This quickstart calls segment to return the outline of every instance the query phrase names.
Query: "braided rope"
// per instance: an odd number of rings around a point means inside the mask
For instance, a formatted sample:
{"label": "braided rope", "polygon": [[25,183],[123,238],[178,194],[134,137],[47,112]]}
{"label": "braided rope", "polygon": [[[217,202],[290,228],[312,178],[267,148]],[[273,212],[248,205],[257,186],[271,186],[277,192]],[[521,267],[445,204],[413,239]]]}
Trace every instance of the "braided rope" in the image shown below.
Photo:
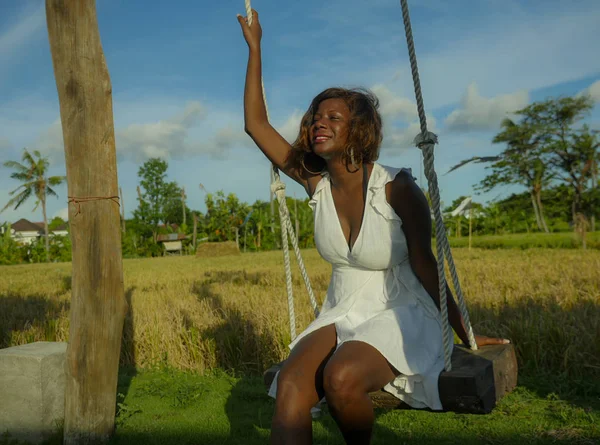
{"label": "braided rope", "polygon": [[[291,339],[294,340],[296,337],[296,320],[294,307],[293,294],[292,279],[290,261],[288,246],[288,239],[287,224],[281,224],[281,232],[282,248],[284,251],[284,263],[286,278],[286,284],[290,330]],[[279,204],[279,213],[281,222],[285,221],[285,214],[284,207],[281,203],[279,196],[282,195],[281,189],[276,190],[278,183],[273,181],[271,188],[278,198]]]}
{"label": "braided rope", "polygon": [[437,135],[428,132],[421,89],[414,43],[407,0],[401,0],[401,4],[407,43],[419,118],[422,133],[415,138],[415,144],[422,149],[425,174],[428,180],[430,194],[436,226],[436,248],[438,256],[438,266],[440,301],[440,305],[443,327],[443,337],[446,372],[451,370],[451,354],[453,343],[453,336],[447,313],[446,279],[444,267],[444,259],[447,258],[459,304],[459,308],[465,324],[470,345],[473,350],[477,348],[466,305],[452,256],[440,208],[440,200],[437,176],[434,167],[434,146],[437,142]]}
{"label": "braided rope", "polygon": [[418,135],[414,142],[423,150],[425,173],[429,184],[429,188],[434,214],[436,229],[436,249],[438,258],[437,263],[439,282],[439,292],[442,326],[442,334],[443,338],[445,367],[446,371],[451,371],[451,358],[454,339],[452,330],[448,318],[446,286],[446,279],[444,267],[444,251],[442,238],[445,236],[445,228],[440,208],[440,202],[439,191],[437,185],[437,176],[433,167],[434,161],[434,145],[437,141],[437,137],[432,133],[426,133],[427,139],[424,138],[422,134]]}
{"label": "braided rope", "polygon": [[461,287],[448,240],[446,234],[445,235],[443,240],[445,256],[448,263],[458,301],[460,311],[463,318],[470,346],[472,350],[477,350],[478,348],[475,338],[465,300]]}
{"label": "braided rope", "polygon": [[[279,171],[274,164],[272,168],[273,173],[271,189],[276,196],[278,201],[281,226],[282,248],[284,256],[284,263],[286,278],[286,285],[288,300],[288,312],[290,320],[290,334],[293,341],[296,337],[296,325],[293,295],[292,278],[289,254],[288,233],[292,242],[298,265],[306,287],[315,316],[319,315],[318,306],[312,288],[298,245],[297,237],[294,231],[290,218],[289,211],[285,197],[285,184],[281,181]],[[246,15],[248,20],[248,25],[252,26],[253,16],[252,9],[250,0],[245,0]],[[267,116],[267,120],[270,120],[263,79],[261,77],[261,83],[263,99]]]}
{"label": "braided rope", "polygon": [[309,295],[309,298],[316,318],[319,314],[318,305],[313,292],[308,274],[304,266],[296,235],[294,231],[286,201],[285,192],[285,184],[280,180],[276,180],[271,184],[271,189],[276,196],[279,204],[281,221],[285,224],[287,233],[288,233],[297,260],[300,266],[300,271]]}
{"label": "braided rope", "polygon": [[[282,206],[284,211],[288,212],[285,218],[285,222],[297,260],[300,266],[300,271],[309,295],[310,302],[314,313],[315,318],[319,316],[319,311],[317,302],[311,286],[309,277],[303,263],[298,243],[298,239],[294,231],[287,205]],[[280,181],[280,182],[285,189],[285,184]],[[285,200],[283,193],[281,198]]]}

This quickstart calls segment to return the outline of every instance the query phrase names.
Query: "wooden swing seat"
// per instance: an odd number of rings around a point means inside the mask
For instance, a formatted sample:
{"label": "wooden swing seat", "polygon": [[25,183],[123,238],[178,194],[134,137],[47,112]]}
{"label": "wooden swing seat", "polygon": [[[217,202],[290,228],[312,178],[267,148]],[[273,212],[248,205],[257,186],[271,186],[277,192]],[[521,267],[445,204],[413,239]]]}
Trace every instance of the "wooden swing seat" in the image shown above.
{"label": "wooden swing seat", "polygon": [[[499,401],[516,387],[517,381],[518,369],[514,346],[510,344],[484,346],[475,351],[460,345],[455,345],[452,356],[452,370],[448,372],[444,371],[440,374],[439,381],[440,400],[445,411],[449,411],[461,413],[484,414],[490,413]],[[395,409],[411,409],[408,405],[383,390],[369,394],[376,408]],[[264,383],[268,389],[283,362],[268,369],[264,374]]]}

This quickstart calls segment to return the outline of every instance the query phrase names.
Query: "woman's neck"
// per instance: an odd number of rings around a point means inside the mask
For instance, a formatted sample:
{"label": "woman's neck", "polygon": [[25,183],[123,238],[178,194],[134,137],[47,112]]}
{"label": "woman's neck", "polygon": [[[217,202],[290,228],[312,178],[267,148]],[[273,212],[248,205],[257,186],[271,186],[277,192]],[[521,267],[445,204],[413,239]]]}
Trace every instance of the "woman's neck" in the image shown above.
{"label": "woman's neck", "polygon": [[343,161],[332,161],[327,161],[327,169],[330,179],[331,185],[337,189],[352,189],[362,184],[364,174],[363,169],[366,168],[368,173],[370,170],[369,165],[365,164],[357,165],[356,167],[353,165],[347,166]]}

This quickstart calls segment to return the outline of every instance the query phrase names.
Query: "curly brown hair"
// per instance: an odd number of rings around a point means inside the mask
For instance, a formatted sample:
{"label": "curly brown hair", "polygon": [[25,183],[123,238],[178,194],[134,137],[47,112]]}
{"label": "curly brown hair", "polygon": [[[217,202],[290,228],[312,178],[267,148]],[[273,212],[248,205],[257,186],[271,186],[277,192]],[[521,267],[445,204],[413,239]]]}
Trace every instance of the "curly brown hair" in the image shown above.
{"label": "curly brown hair", "polygon": [[336,87],[324,90],[313,99],[308,109],[301,120],[299,133],[295,141],[292,145],[292,150],[288,158],[288,165],[303,170],[302,160],[305,162],[306,168],[314,172],[324,170],[326,165],[324,160],[316,155],[306,157],[307,153],[312,153],[309,130],[313,123],[313,118],[321,102],[328,99],[340,99],[344,100],[350,111],[348,142],[342,155],[347,167],[352,163],[350,153],[353,152],[355,164],[369,163],[377,160],[379,156],[379,150],[383,137],[381,116],[378,110],[379,106],[379,100],[372,92],[364,88],[356,88],[348,89]]}

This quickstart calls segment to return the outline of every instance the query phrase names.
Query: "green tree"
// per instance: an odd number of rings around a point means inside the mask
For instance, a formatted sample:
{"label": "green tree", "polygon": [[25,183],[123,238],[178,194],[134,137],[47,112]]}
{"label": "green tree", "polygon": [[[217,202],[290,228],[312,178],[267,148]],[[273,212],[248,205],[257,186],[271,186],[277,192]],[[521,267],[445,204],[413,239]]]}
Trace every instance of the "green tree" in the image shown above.
{"label": "green tree", "polygon": [[[479,188],[485,191],[489,191],[500,185],[517,184],[525,186],[530,196],[532,206],[535,216],[538,229],[549,232],[544,213],[544,208],[542,202],[542,190],[548,186],[552,178],[552,173],[544,159],[542,158],[544,145],[549,137],[545,129],[536,122],[531,122],[526,118],[518,124],[507,118],[502,121],[502,131],[494,137],[493,143],[507,143],[506,149],[500,154],[500,159],[491,165],[492,173],[481,182]],[[517,110],[517,114],[529,114],[529,109]]]}
{"label": "green tree", "polygon": [[227,195],[221,190],[214,194],[208,193],[205,198],[206,212],[204,216],[204,227],[210,240],[217,241],[223,241],[234,240],[246,216],[249,212],[250,208],[246,203],[240,202],[236,195],[232,193]]}
{"label": "green tree", "polygon": [[174,223],[180,226],[184,232],[189,225],[189,223],[193,218],[190,210],[185,203],[185,193],[183,189],[178,186],[174,181],[166,184],[164,195],[165,193],[164,208],[163,206],[164,214],[164,222],[170,224]]}
{"label": "green tree", "polygon": [[6,265],[15,264],[20,262],[20,255],[19,246],[17,242],[12,238],[11,233],[11,227],[10,223],[5,223],[0,226],[0,265]]}
{"label": "green tree", "polygon": [[578,213],[592,214],[593,209],[586,206],[583,197],[590,181],[594,182],[594,171],[598,150],[600,144],[594,132],[590,131],[589,127],[586,125],[577,133],[572,134],[567,138],[561,138],[549,147],[553,156],[551,161],[552,165],[557,168],[559,177],[565,181],[573,190],[573,199],[571,205],[571,215],[574,222]]}
{"label": "green tree", "polygon": [[[134,218],[138,224],[146,226],[148,231],[152,233],[152,236],[155,241],[158,231],[158,227],[161,222],[166,222],[167,210],[172,199],[180,199],[181,190],[175,182],[168,182],[166,173],[168,168],[168,162],[159,158],[151,158],[140,167],[138,173],[141,188],[138,186],[138,208],[133,212]],[[179,200],[179,210],[181,205]]]}
{"label": "green tree", "polygon": [[572,204],[572,219],[575,220],[576,214],[581,213],[582,195],[586,188],[586,184],[592,176],[592,168],[597,148],[597,142],[594,135],[586,125],[580,130],[573,129],[573,125],[584,117],[593,107],[593,102],[590,96],[581,96],[577,97],[561,97],[530,105],[519,112],[524,115],[525,124],[539,127],[539,132],[545,135],[544,153],[547,157],[549,165],[557,176],[571,186],[574,192]]}
{"label": "green tree", "polygon": [[505,143],[506,147],[499,156],[484,158],[475,157],[461,162],[450,170],[454,170],[470,162],[492,162],[491,171],[478,186],[479,190],[488,191],[501,185],[518,184],[525,186],[529,193],[539,230],[549,231],[545,218],[542,202],[542,191],[557,177],[567,181],[575,191],[572,213],[574,217],[580,210],[584,190],[583,185],[593,174],[594,168],[593,139],[589,131],[584,128],[578,136],[572,126],[593,106],[589,96],[552,98],[542,102],[535,102],[526,107],[515,112],[520,118],[518,124],[507,118],[502,121],[502,131],[494,137],[493,143]]}
{"label": "green tree", "polygon": [[52,187],[58,186],[66,180],[66,176],[57,176],[47,177],[49,165],[49,161],[46,157],[42,157],[38,150],[33,151],[33,155],[25,148],[22,156],[21,163],[14,161],[8,161],[4,163],[5,167],[10,168],[14,170],[10,177],[17,180],[22,183],[19,187],[9,193],[12,197],[0,212],[12,207],[16,210],[26,201],[33,196],[36,200],[34,211],[41,205],[43,217],[45,237],[45,247],[46,261],[49,261],[49,254],[50,250],[49,241],[49,232],[46,208],[47,196],[58,196]]}
{"label": "green tree", "polygon": [[60,217],[54,217],[49,223],[48,228],[52,231],[65,224],[67,222]]}
{"label": "green tree", "polygon": [[500,224],[501,212],[500,208],[497,202],[491,202],[485,209],[485,226],[486,232],[491,232],[495,235],[497,235]]}

